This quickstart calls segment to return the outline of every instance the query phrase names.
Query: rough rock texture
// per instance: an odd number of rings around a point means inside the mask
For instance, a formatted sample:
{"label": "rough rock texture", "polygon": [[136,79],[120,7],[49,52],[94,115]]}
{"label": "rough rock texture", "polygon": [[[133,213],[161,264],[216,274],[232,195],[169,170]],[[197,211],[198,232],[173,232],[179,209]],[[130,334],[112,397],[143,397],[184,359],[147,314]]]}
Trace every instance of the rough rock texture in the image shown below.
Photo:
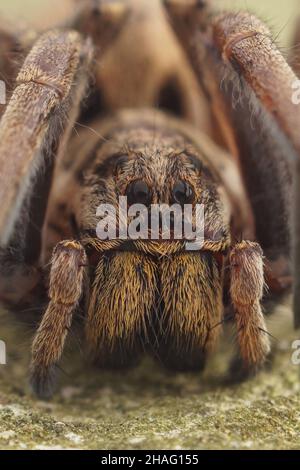
{"label": "rough rock texture", "polygon": [[[297,338],[297,332],[286,333],[291,323],[288,307],[280,307],[280,315],[270,317],[271,331],[278,337],[273,341],[276,351],[273,365],[253,379],[240,385],[226,385],[224,373],[228,363],[228,345],[222,344],[219,351],[210,361],[204,375],[190,374],[173,375],[165,372],[147,360],[136,369],[122,373],[100,371],[88,367],[80,353],[69,351],[62,367],[66,373],[62,375],[59,391],[50,402],[41,402],[32,397],[27,385],[27,369],[29,345],[31,333],[19,327],[7,327],[10,318],[6,315],[0,317],[0,338],[7,343],[8,364],[0,367],[0,449],[59,449],[64,448],[103,449],[266,449],[295,449],[300,447],[300,425],[299,368],[291,363],[291,342]],[[233,336],[229,327],[224,334],[232,342]]]}

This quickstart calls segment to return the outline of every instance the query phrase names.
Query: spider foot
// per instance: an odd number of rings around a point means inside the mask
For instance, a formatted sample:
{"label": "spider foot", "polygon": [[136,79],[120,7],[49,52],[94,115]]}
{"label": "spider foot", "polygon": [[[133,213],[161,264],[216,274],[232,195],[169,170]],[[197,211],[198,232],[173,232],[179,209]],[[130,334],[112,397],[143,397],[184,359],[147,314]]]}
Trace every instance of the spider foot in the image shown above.
{"label": "spider foot", "polygon": [[30,377],[30,386],[32,391],[38,398],[46,400],[51,398],[55,392],[57,379],[57,372],[54,364],[46,369],[39,369],[35,368],[31,370]]}

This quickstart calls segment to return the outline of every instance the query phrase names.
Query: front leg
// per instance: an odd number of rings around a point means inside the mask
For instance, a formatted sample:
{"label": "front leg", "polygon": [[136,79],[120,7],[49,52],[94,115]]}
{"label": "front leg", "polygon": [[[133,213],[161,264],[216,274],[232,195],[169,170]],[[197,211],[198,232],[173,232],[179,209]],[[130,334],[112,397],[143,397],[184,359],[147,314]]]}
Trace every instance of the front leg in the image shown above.
{"label": "front leg", "polygon": [[82,294],[84,279],[84,268],[87,264],[87,258],[84,249],[79,242],[73,241],[65,241],[58,244],[54,250],[51,263],[49,295],[50,301],[36,334],[32,346],[32,358],[30,370],[31,374],[31,384],[34,391],[39,397],[47,398],[52,395],[53,390],[55,383],[55,367],[61,357],[68,331],[71,326],[72,318]]}
{"label": "front leg", "polygon": [[230,253],[230,266],[231,286],[230,290],[234,311],[234,319],[237,329],[237,336],[241,358],[242,358],[245,370],[254,370],[263,365],[270,351],[270,342],[265,322],[260,303],[263,297],[264,283],[264,269],[262,251],[260,247],[257,243],[247,241],[243,241],[235,246]]}
{"label": "front leg", "polygon": [[0,302],[10,309],[32,305],[37,296],[44,295],[44,291],[39,262],[42,240],[41,236],[55,162],[70,135],[86,86],[92,55],[92,47],[89,40],[83,40],[76,31],[54,31],[45,34],[39,39],[27,57],[19,73],[15,89],[0,122],[0,242]]}
{"label": "front leg", "polygon": [[[231,76],[231,81],[239,83],[241,96],[236,111],[232,111],[233,121],[236,126],[244,178],[256,217],[257,229],[257,238],[262,245],[268,259],[268,283],[271,293],[279,293],[287,291],[291,285],[291,271],[290,264],[291,248],[293,249],[294,301],[294,318],[296,327],[300,326],[300,278],[299,274],[300,262],[300,230],[299,221],[300,199],[300,107],[293,102],[293,85],[298,79],[275,44],[267,27],[255,17],[246,13],[237,14],[225,14],[215,17],[209,35],[210,45],[223,67],[223,74]],[[234,83],[229,90],[234,90]]]}
{"label": "front leg", "polygon": [[[87,75],[88,67],[91,61],[92,49],[89,41],[83,41],[79,34],[73,31],[65,32],[54,31],[46,34],[39,39],[27,57],[18,75],[14,92],[8,104],[0,123],[0,164],[2,171],[0,177],[0,239],[3,245],[6,245],[13,233],[18,218],[23,216],[22,211],[23,204],[29,205],[34,195],[35,183],[47,173],[47,182],[45,186],[49,189],[49,182],[52,174],[54,159],[70,134],[87,81]],[[40,227],[40,220],[36,223]]]}

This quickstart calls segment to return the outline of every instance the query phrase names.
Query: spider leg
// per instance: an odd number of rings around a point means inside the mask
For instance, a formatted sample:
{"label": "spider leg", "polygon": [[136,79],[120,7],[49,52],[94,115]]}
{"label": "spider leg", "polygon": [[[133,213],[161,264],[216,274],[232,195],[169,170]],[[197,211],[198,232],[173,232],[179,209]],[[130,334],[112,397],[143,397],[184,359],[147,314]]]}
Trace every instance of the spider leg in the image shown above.
{"label": "spider leg", "polygon": [[52,395],[55,382],[55,368],[62,354],[68,331],[71,326],[72,318],[82,294],[84,278],[84,267],[87,263],[87,258],[84,249],[79,242],[73,241],[63,241],[58,244],[54,250],[51,262],[49,294],[50,301],[35,336],[32,347],[32,357],[30,369],[30,379],[33,390],[40,397],[46,398]]}
{"label": "spider leg", "polygon": [[237,330],[237,337],[241,359],[246,372],[254,371],[263,365],[270,352],[270,341],[260,303],[263,295],[264,285],[264,274],[262,250],[256,242],[242,241],[233,248],[230,254],[230,269],[231,285],[230,290],[234,313],[234,320]]}
{"label": "spider leg", "polygon": [[[216,122],[224,136],[224,142],[232,154],[237,157],[237,162],[241,171],[255,217],[256,227],[256,237],[262,247],[267,258],[266,262],[267,280],[271,294],[282,294],[290,288],[292,283],[290,260],[291,246],[291,237],[294,247],[294,316],[296,326],[300,325],[300,278],[298,274],[300,265],[299,217],[300,199],[299,195],[300,112],[300,107],[293,103],[293,85],[298,79],[276,46],[267,27],[253,15],[246,13],[231,13],[207,16],[206,10],[197,9],[197,2],[190,2],[184,13],[171,6],[174,0],[169,0],[169,13],[175,29],[188,54],[200,82],[210,97]],[[291,190],[292,176],[294,176],[293,195]],[[294,205],[294,215],[291,210],[292,201]]]}
{"label": "spider leg", "polygon": [[[300,228],[299,224],[300,196],[300,133],[300,107],[293,102],[293,85],[298,79],[274,43],[268,29],[256,18],[248,14],[224,15],[216,18],[213,27],[213,41],[221,56],[226,67],[230,67],[233,73],[238,73],[245,87],[250,89],[250,101],[260,106],[262,110],[260,117],[256,117],[256,131],[262,124],[260,137],[250,153],[245,171],[253,162],[264,181],[265,190],[260,192],[267,198],[266,204],[272,201],[268,210],[266,205],[263,211],[257,206],[256,212],[274,223],[269,224],[261,220],[261,232],[262,246],[269,259],[268,266],[273,278],[278,279],[283,291],[291,284],[289,264],[290,242],[289,232],[292,231],[294,274],[294,318],[296,328],[300,323],[300,278],[299,274],[300,262]],[[248,183],[248,188],[255,180],[255,172]],[[292,192],[290,191],[292,175],[294,179]],[[294,206],[292,215],[290,208],[292,203]],[[258,147],[258,159],[255,154]],[[269,286],[272,290],[272,281]]]}
{"label": "spider leg", "polygon": [[0,122],[0,198],[1,202],[0,213],[0,300],[9,306],[15,306],[23,300],[25,296],[35,288],[42,279],[38,267],[42,239],[41,234],[55,161],[63,151],[77,114],[80,102],[86,86],[88,71],[92,55],[91,42],[83,40],[76,31],[53,31],[43,35],[34,45],[18,75],[15,89]]}

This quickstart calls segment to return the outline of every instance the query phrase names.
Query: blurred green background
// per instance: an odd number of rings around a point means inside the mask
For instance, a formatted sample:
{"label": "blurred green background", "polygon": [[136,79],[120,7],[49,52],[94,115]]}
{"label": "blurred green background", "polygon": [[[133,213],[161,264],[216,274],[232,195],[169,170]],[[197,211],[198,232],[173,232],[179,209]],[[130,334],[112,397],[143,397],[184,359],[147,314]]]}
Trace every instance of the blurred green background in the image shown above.
{"label": "blurred green background", "polygon": [[[254,11],[271,26],[276,37],[278,34],[278,41],[284,46],[290,45],[290,40],[296,18],[300,12],[300,0],[215,0],[215,4],[219,8],[243,9]],[[6,17],[13,20],[17,19],[28,22],[34,26],[40,25],[45,26],[52,25],[65,16],[71,11],[73,0],[1,0],[0,5],[0,13],[5,14]]]}

